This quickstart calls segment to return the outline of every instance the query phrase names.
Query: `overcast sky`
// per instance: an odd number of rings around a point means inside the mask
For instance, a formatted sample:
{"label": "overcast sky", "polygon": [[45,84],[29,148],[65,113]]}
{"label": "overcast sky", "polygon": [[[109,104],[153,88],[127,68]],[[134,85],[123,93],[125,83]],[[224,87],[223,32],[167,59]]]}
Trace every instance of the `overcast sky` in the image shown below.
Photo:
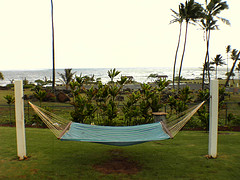
{"label": "overcast sky", "polygon": [[[170,9],[178,10],[179,3],[186,1],[174,0],[163,1],[157,0],[54,0],[55,42],[56,68],[99,68],[104,67],[108,68],[129,67],[172,67],[177,43],[179,28],[179,24],[168,25],[172,18]],[[52,69],[51,24],[51,7],[50,0],[0,0],[0,70],[48,69]],[[212,32],[210,48],[210,57],[213,57],[220,53],[225,57],[225,48],[229,43],[233,48],[240,49],[240,24],[239,20],[240,14],[240,1],[236,0],[228,0],[229,9],[220,15],[230,20],[231,26],[225,25],[219,22],[221,30]],[[206,48],[203,38],[203,31],[197,26],[190,26],[186,52],[183,67],[202,67]],[[198,3],[204,3],[206,0],[199,0]]]}

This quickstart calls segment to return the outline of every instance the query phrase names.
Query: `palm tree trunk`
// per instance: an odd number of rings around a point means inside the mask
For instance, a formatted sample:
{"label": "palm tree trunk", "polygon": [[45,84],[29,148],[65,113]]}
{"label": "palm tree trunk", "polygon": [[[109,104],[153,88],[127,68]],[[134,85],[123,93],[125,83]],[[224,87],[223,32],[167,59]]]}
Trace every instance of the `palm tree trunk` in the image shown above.
{"label": "palm tree trunk", "polygon": [[52,76],[53,80],[52,81],[52,89],[54,93],[55,91],[55,51],[54,36],[54,28],[53,13],[53,0],[51,0],[51,12],[52,28],[52,59],[53,63]]}
{"label": "palm tree trunk", "polygon": [[217,77],[217,63],[216,65],[216,74],[215,79],[219,79]]}
{"label": "palm tree trunk", "polygon": [[207,45],[206,43],[207,48],[206,49],[206,53],[204,62],[202,79],[202,91],[205,87],[205,71],[207,71],[208,67],[207,68],[207,64],[209,57],[208,59],[209,55],[209,51],[208,53],[209,49],[209,44],[208,31],[206,31],[206,39]]}
{"label": "palm tree trunk", "polygon": [[184,57],[186,45],[187,39],[188,26],[188,22],[186,22],[186,25],[185,38],[183,50],[181,61],[179,70],[178,85],[178,91],[180,87],[180,81],[182,66]]}
{"label": "palm tree trunk", "polygon": [[182,24],[181,22],[180,24],[180,29],[179,34],[177,47],[175,55],[174,65],[173,70],[173,89],[175,89],[175,71],[176,67],[177,57],[179,47],[181,38]]}
{"label": "palm tree trunk", "polygon": [[211,79],[210,74],[210,62],[209,53],[210,39],[210,30],[209,28],[208,35],[208,49],[207,53],[208,51],[207,57],[207,61],[209,66],[207,70],[208,70],[208,78],[209,82],[208,80],[209,84]]}
{"label": "palm tree trunk", "polygon": [[232,73],[233,73],[235,66],[239,58],[240,53],[239,51],[238,55],[237,55],[235,60],[233,64],[229,74],[228,75],[225,85],[226,88],[228,84]]}

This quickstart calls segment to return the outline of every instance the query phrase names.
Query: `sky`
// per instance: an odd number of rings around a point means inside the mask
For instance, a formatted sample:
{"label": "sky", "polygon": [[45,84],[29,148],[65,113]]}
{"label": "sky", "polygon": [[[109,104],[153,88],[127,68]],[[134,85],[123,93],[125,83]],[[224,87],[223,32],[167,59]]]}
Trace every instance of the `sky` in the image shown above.
{"label": "sky", "polygon": [[[55,48],[55,56],[56,68],[60,69],[69,68],[105,68],[138,67],[172,67],[173,65],[179,30],[179,23],[169,24],[173,18],[170,9],[178,10],[178,5],[182,2],[186,2],[179,0],[163,1],[157,0],[53,0],[54,8]],[[0,0],[0,71],[9,70],[21,70],[52,69],[52,63],[51,5],[49,0]],[[225,50],[227,45],[231,45],[231,48],[240,49],[240,24],[239,20],[240,14],[240,1],[236,0],[228,0],[229,9],[219,15],[230,20],[232,26],[227,26],[219,21],[219,31],[212,31],[210,46],[210,57],[212,58],[219,54],[226,58]],[[202,67],[206,48],[204,40],[204,33],[199,26],[190,26],[185,56],[183,64],[184,67]],[[197,2],[204,4],[205,0],[198,0]],[[180,49],[178,63],[179,65],[181,54]]]}

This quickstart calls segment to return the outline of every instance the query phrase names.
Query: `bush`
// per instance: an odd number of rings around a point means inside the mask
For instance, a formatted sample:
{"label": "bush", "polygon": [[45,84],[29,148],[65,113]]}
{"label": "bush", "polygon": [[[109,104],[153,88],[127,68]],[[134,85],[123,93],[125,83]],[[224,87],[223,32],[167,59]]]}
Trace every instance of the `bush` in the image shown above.
{"label": "bush", "polygon": [[14,86],[14,84],[7,84],[6,87],[11,88],[15,87]]}
{"label": "bush", "polygon": [[240,117],[236,116],[231,113],[229,114],[228,115],[228,122],[230,126],[240,126]]}
{"label": "bush", "polygon": [[26,89],[32,88],[36,85],[33,84],[27,84],[22,87]]}

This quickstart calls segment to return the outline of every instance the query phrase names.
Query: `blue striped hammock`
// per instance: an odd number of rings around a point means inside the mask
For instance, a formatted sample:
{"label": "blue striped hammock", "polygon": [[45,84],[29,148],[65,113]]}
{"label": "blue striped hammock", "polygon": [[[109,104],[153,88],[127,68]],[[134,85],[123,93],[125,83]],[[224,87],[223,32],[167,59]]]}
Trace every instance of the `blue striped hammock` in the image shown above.
{"label": "blue striped hammock", "polygon": [[78,123],[72,122],[69,128],[69,130],[64,133],[63,136],[59,137],[59,139],[66,141],[75,141],[92,142],[118,146],[127,146],[131,145],[138,144],[150,141],[161,140],[169,139],[170,137],[163,128],[163,127],[161,123],[154,123],[142,125],[132,126],[123,126],[119,127],[105,126],[100,126]]}
{"label": "blue striped hammock", "polygon": [[85,124],[73,122],[60,117],[33,104],[30,101],[29,103],[32,107],[36,113],[43,121],[54,134],[57,138],[63,141],[76,141],[89,142],[100,143],[109,145],[122,146],[127,146],[146,142],[151,141],[164,140],[172,138],[175,136],[190,119],[204,103],[203,102],[191,108],[174,118],[165,122],[162,121],[154,123],[141,125],[131,126],[102,126]]}

